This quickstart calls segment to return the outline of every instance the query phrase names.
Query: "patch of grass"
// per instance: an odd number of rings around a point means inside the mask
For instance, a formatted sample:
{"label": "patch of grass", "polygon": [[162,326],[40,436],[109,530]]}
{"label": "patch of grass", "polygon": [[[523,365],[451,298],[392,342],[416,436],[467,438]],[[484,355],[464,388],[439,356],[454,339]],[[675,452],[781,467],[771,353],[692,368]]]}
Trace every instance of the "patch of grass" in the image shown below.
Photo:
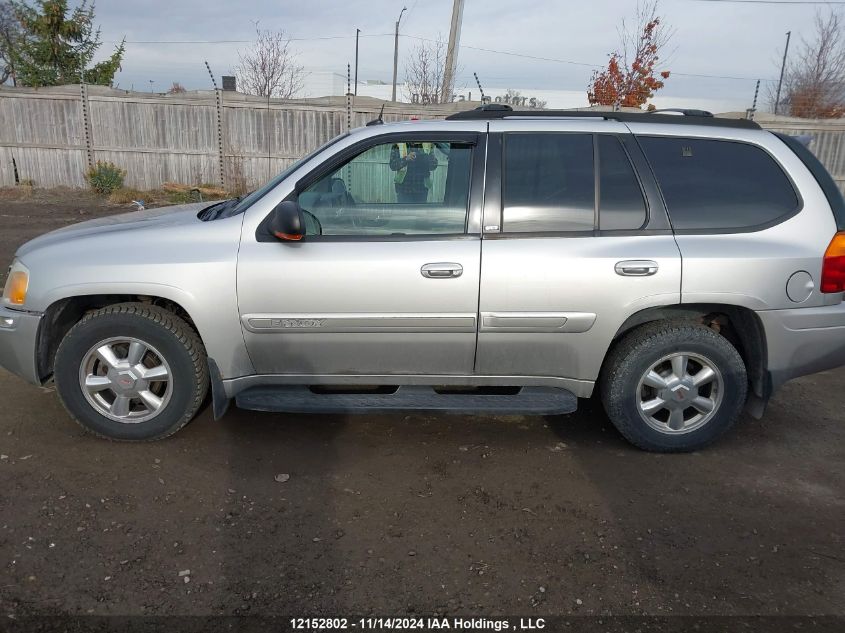
{"label": "patch of grass", "polygon": [[230,198],[231,194],[217,186],[204,184],[197,187],[172,183],[165,183],[161,189],[143,191],[129,187],[122,187],[113,191],[108,199],[111,204],[129,206],[134,201],[143,201],[146,207],[166,206],[171,205],[220,200]]}
{"label": "patch of grass", "polygon": [[134,201],[147,201],[152,200],[150,196],[139,190],[132,188],[123,187],[113,191],[109,196],[109,202],[113,204],[130,204]]}
{"label": "patch of grass", "polygon": [[186,190],[187,191],[177,191],[161,192],[166,196],[168,201],[173,204],[185,204],[199,201],[199,197],[195,196],[191,192]]}
{"label": "patch of grass", "polygon": [[31,199],[35,190],[34,186],[31,181],[24,181],[15,186],[0,188],[0,199],[5,200],[27,200]]}

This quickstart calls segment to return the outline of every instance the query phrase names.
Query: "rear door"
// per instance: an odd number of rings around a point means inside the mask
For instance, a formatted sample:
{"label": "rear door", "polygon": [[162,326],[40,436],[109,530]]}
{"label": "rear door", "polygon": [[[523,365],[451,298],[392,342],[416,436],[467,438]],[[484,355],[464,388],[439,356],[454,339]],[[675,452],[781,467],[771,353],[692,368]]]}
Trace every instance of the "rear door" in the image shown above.
{"label": "rear door", "polygon": [[610,342],[624,321],[638,310],[657,305],[675,304],[680,302],[681,260],[664,208],[640,150],[624,123],[582,120],[500,121],[490,123],[488,175],[484,207],[479,327],[476,373],[568,378],[568,386],[581,396],[589,393]]}

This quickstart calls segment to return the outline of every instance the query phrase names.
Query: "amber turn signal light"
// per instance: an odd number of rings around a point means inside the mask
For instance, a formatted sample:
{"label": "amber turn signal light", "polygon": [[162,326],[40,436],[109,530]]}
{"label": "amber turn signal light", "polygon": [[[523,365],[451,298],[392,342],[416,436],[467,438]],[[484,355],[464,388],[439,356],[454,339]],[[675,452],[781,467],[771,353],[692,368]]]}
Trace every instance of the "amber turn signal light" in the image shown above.
{"label": "amber turn signal light", "polygon": [[25,301],[28,287],[28,276],[26,272],[18,270],[11,273],[7,281],[4,291],[4,296],[11,304],[18,305],[23,305]]}
{"label": "amber turn signal light", "polygon": [[821,287],[820,289],[822,293],[836,293],[845,291],[845,231],[836,234],[828,247],[823,260]]}
{"label": "amber turn signal light", "polygon": [[275,237],[281,240],[290,241],[298,241],[303,238],[303,234],[291,234],[275,231],[274,234]]}

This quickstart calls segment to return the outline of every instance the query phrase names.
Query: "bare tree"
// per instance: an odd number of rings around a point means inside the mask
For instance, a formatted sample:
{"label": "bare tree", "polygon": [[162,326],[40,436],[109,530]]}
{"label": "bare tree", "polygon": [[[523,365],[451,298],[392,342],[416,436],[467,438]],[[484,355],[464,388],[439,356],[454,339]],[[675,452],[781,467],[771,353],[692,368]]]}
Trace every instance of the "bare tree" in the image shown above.
{"label": "bare tree", "polygon": [[808,40],[802,37],[797,51],[788,62],[784,74],[781,104],[775,104],[777,85],[769,84],[770,100],[776,112],[785,110],[792,116],[806,118],[836,118],[845,116],[845,35],[843,31],[845,20],[842,13],[831,11],[826,16],[821,12],[816,13],[813,38]]}
{"label": "bare tree", "polygon": [[178,82],[174,81],[171,86],[168,90],[168,94],[176,94],[183,93],[187,92],[186,88],[182,84]]}
{"label": "bare tree", "polygon": [[[411,51],[406,59],[405,72],[405,89],[406,97],[413,103],[418,103],[426,105],[442,103],[443,97],[443,83],[447,50],[447,43],[439,34],[436,41],[421,41]],[[447,91],[450,95],[454,93],[454,81]]]}
{"label": "bare tree", "polygon": [[16,81],[13,52],[21,35],[21,27],[14,10],[12,3],[6,0],[0,0],[0,84],[4,84],[11,79],[13,85],[16,85]]}
{"label": "bare tree", "polygon": [[304,68],[297,63],[297,54],[292,47],[290,38],[286,37],[284,31],[261,30],[256,28],[257,39],[252,48],[244,53],[239,53],[239,64],[236,70],[237,82],[242,91],[248,94],[286,99],[293,98],[302,90],[305,76]]}

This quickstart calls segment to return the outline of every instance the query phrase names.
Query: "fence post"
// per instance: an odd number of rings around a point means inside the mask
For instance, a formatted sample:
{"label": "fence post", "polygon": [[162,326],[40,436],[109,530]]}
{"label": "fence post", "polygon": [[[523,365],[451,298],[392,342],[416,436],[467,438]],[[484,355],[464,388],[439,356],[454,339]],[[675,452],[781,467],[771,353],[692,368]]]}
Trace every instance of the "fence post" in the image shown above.
{"label": "fence post", "polygon": [[90,110],[87,87],[83,82],[80,86],[83,123],[87,160],[89,168],[94,166],[92,130],[90,115]]}
{"label": "fence post", "polygon": [[219,180],[221,187],[226,188],[225,175],[224,133],[224,113],[222,100],[223,98],[222,91],[218,89],[215,90],[217,125],[218,157]]}

